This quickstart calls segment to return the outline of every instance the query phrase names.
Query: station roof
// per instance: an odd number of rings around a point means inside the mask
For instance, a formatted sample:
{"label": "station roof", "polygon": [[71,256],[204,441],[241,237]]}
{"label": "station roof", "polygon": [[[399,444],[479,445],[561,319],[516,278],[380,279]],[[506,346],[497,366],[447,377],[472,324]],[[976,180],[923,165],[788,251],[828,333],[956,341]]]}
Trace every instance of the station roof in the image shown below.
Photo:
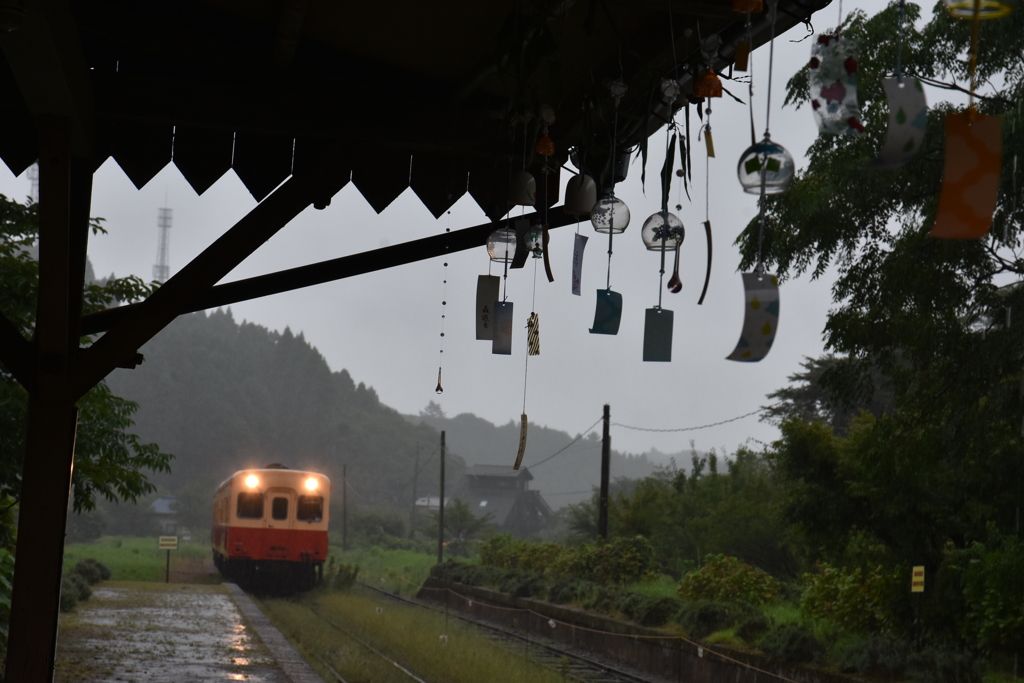
{"label": "station roof", "polygon": [[[592,176],[608,177],[612,133],[623,150],[640,144],[684,103],[701,60],[727,72],[738,42],[744,39],[746,16],[732,11],[732,0],[520,0],[421,2],[402,0],[347,2],[324,0],[24,0],[25,14],[18,16],[18,2],[4,3],[0,23],[18,28],[0,36],[4,57],[0,65],[0,158],[18,175],[38,158],[37,126],[41,116],[71,119],[75,154],[96,168],[111,156],[139,188],[171,162],[199,194],[232,169],[257,201],[324,152],[344,183],[351,181],[379,213],[409,186],[436,217],[468,191],[493,220],[506,212],[509,169],[542,165],[533,149],[540,132],[542,106],[550,106],[556,118],[549,131],[557,149],[549,166],[559,168],[573,148],[581,150]],[[777,34],[808,17],[829,0],[779,0]],[[753,46],[768,42],[769,11],[751,15]],[[659,87],[663,78],[679,78],[684,94],[666,106]],[[629,88],[618,107],[618,126],[607,82],[620,78]]]}

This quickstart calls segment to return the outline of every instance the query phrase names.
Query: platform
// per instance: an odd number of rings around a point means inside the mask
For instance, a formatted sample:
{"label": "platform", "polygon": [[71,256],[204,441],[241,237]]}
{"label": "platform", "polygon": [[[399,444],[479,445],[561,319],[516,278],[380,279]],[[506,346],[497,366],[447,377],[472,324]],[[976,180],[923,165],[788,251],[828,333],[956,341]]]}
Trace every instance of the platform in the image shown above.
{"label": "platform", "polygon": [[62,616],[58,640],[58,660],[55,681],[83,683],[178,683],[184,681],[248,681],[252,683],[324,683],[281,634],[266,618],[252,600],[234,584],[211,585],[108,582],[96,587],[91,598]]}

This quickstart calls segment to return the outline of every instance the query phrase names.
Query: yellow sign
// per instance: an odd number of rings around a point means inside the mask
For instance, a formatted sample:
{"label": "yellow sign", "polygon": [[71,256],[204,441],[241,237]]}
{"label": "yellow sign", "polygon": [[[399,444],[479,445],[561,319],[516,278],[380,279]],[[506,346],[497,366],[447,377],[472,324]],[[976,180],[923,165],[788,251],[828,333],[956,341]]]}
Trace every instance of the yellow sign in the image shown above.
{"label": "yellow sign", "polygon": [[911,592],[916,593],[924,592],[925,582],[925,566],[914,566],[912,570],[912,579]]}
{"label": "yellow sign", "polygon": [[159,536],[158,548],[162,550],[178,550],[178,536]]}

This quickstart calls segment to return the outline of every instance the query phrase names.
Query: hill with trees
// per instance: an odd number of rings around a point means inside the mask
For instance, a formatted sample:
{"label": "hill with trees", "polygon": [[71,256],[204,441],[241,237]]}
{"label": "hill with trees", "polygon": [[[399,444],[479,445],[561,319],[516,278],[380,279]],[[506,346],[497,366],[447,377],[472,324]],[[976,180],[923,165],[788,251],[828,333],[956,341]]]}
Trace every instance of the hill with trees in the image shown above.
{"label": "hill with trees", "polygon": [[[272,331],[252,323],[234,321],[230,310],[182,316],[141,349],[146,361],[135,370],[119,370],[108,379],[110,387],[118,395],[138,403],[135,431],[173,455],[172,473],[153,476],[155,482],[197,507],[203,520],[209,516],[208,502],[214,487],[236,470],[278,462],[293,468],[307,468],[324,472],[333,480],[335,494],[341,494],[342,466],[347,466],[350,505],[407,508],[412,502],[412,482],[417,447],[437,443],[438,435],[430,426],[410,424],[396,411],[381,404],[372,388],[354,382],[347,371],[332,372],[322,355],[299,334]],[[419,492],[437,491],[439,472],[429,467],[420,473]],[[458,476],[466,465],[459,457],[447,459],[449,481]]]}

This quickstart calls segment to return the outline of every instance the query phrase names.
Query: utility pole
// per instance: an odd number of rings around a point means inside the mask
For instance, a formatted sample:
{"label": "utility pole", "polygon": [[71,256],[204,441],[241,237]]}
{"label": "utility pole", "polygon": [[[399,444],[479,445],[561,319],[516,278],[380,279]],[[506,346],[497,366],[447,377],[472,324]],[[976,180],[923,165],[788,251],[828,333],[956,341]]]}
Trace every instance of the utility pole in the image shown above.
{"label": "utility pole", "polygon": [[440,451],[440,494],[439,501],[438,530],[437,564],[441,564],[443,560],[444,517],[445,477],[445,439],[446,433],[443,429],[441,432]]}
{"label": "utility pole", "polygon": [[342,550],[343,552],[347,551],[347,465],[343,464],[342,481]]}
{"label": "utility pole", "polygon": [[414,471],[412,503],[410,517],[410,525],[409,536],[410,540],[414,538],[415,532],[416,511],[417,493],[417,489],[419,466],[419,457],[420,445],[418,441],[416,445],[415,467]]}
{"label": "utility pole", "polygon": [[610,406],[606,403],[603,410],[603,433],[601,463],[601,473],[599,507],[598,533],[603,540],[608,538],[608,507],[610,464]]}

